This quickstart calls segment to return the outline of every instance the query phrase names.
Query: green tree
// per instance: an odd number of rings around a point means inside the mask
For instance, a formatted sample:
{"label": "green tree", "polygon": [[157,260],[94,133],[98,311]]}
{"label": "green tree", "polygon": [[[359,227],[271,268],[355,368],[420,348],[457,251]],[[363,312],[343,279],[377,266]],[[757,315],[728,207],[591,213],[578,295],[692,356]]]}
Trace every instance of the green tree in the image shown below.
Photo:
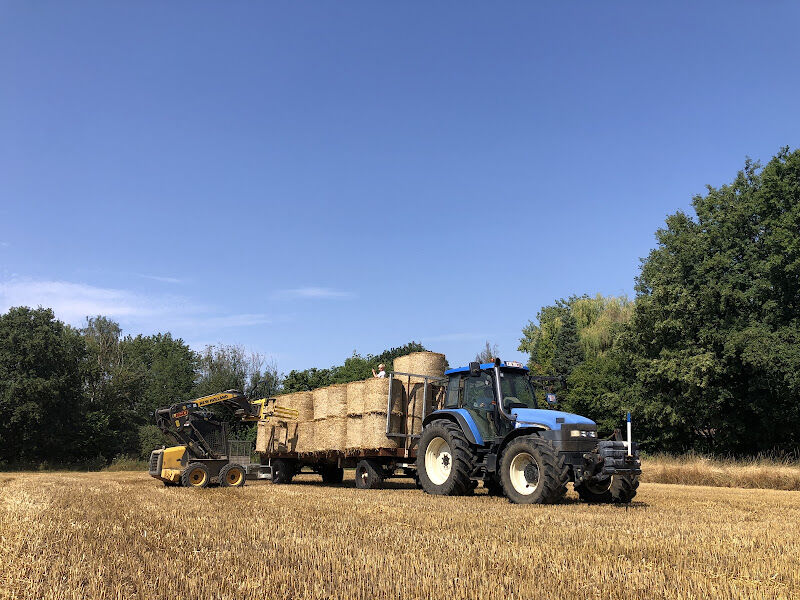
{"label": "green tree", "polygon": [[475,361],[483,364],[493,362],[498,355],[498,348],[496,344],[492,344],[487,340],[484,347],[480,352],[476,354]]}
{"label": "green tree", "polygon": [[650,413],[659,417],[649,425],[654,444],[669,449],[693,448],[725,452],[750,453],[777,448],[795,449],[800,441],[800,297],[800,151],[784,149],[763,168],[748,159],[732,183],[718,188],[708,187],[707,194],[694,197],[695,218],[680,211],[668,217],[665,226],[656,233],[658,245],[645,260],[638,280],[636,305],[629,332],[623,336],[622,347],[629,354]]}
{"label": "green tree", "polygon": [[46,461],[53,464],[74,462],[85,458],[86,415],[81,382],[81,368],[86,352],[84,343],[77,331],[57,320],[50,309],[17,307],[0,316],[0,462],[8,464],[30,464]]}
{"label": "green tree", "polygon": [[556,335],[555,342],[555,351],[552,363],[552,368],[555,375],[562,377],[568,377],[576,366],[583,362],[584,357],[580,342],[576,319],[568,312],[561,318],[561,324]]}

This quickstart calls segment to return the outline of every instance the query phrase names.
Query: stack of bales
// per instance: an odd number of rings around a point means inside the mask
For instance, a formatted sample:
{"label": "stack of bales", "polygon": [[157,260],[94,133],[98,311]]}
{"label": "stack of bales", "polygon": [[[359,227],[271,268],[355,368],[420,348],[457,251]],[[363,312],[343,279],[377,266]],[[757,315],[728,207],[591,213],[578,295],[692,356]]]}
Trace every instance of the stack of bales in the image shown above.
{"label": "stack of bales", "polygon": [[363,386],[363,405],[361,435],[361,449],[396,448],[403,445],[403,438],[387,436],[387,417],[389,422],[389,433],[404,433],[403,413],[404,397],[402,384],[398,380],[393,380],[390,395],[390,382],[388,378],[374,378],[361,382]]}
{"label": "stack of bales", "polygon": [[[399,375],[395,376],[403,383],[406,407],[406,415],[405,431],[412,436],[421,433],[423,418],[436,408],[442,394],[442,386],[428,382],[427,399],[425,395],[425,380],[421,377]],[[431,352],[418,352],[399,357],[394,360],[394,371],[439,378],[444,377],[445,363],[445,355]]]}
{"label": "stack of bales", "polygon": [[314,424],[313,401],[311,392],[298,392],[280,396],[270,402],[275,406],[298,411],[297,420],[273,417],[259,422],[257,430],[256,451],[261,452],[309,452],[314,440]]}
{"label": "stack of bales", "polygon": [[319,388],[313,392],[314,402],[314,416],[315,430],[313,451],[341,451],[345,449],[347,434],[347,384],[339,384],[323,388]]}

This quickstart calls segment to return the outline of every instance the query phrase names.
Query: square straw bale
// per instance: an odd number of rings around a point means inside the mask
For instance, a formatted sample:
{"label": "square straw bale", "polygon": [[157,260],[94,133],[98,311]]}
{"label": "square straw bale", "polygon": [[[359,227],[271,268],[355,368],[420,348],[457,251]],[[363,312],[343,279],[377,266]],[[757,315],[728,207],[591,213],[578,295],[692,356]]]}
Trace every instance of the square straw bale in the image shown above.
{"label": "square straw bale", "polygon": [[313,420],[316,421],[326,418],[327,403],[328,387],[323,388],[318,388],[312,391],[313,399]]}
{"label": "square straw bale", "polygon": [[325,418],[343,418],[347,416],[347,384],[329,385],[326,399]]}
{"label": "square straw bale", "polygon": [[[361,447],[368,450],[384,448],[397,448],[403,446],[404,442],[404,438],[398,437],[386,437],[386,414],[374,413],[368,413],[363,416],[362,421],[362,432]],[[402,416],[392,414],[390,420],[390,431],[395,432],[401,432],[404,424]]]}
{"label": "square straw bale", "polygon": [[341,451],[345,449],[347,437],[347,418],[343,417],[332,417],[319,421],[315,421],[315,444],[318,451]]}
{"label": "square straw bale", "polygon": [[313,414],[313,397],[312,392],[304,391],[277,396],[275,404],[282,407],[298,411],[298,421],[312,421],[314,417]]}
{"label": "square straw bale", "polygon": [[295,451],[302,454],[315,451],[315,422],[312,421],[308,422],[302,422],[297,425],[296,436]]}

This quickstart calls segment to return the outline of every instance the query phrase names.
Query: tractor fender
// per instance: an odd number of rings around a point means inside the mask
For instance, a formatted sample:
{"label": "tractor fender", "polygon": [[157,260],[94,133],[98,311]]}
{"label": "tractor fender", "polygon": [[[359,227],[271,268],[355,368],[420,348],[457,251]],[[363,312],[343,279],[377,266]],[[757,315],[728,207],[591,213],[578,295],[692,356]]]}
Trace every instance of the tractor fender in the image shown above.
{"label": "tractor fender", "polygon": [[464,409],[444,409],[435,411],[426,417],[423,421],[423,428],[435,420],[448,420],[459,425],[467,439],[472,444],[481,446],[485,443],[471,415]]}
{"label": "tractor fender", "polygon": [[513,430],[503,439],[497,449],[496,456],[500,457],[506,446],[515,439],[521,436],[528,435],[536,435],[544,438],[549,436],[542,436],[542,433],[548,431],[547,427],[531,426],[527,426],[525,427],[520,427]]}

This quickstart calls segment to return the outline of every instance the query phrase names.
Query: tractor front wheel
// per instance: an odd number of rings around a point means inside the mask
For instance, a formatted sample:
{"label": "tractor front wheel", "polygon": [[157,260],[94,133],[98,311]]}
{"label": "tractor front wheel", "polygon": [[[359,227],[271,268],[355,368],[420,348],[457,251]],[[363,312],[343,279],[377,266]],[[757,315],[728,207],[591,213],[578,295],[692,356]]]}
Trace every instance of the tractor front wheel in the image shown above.
{"label": "tractor front wheel", "polygon": [[472,470],[473,456],[467,439],[459,426],[451,421],[437,420],[424,428],[419,441],[417,459],[417,471],[422,487],[428,494],[458,496],[471,493],[474,489],[470,476]]}
{"label": "tractor front wheel", "polygon": [[559,502],[565,495],[568,476],[563,460],[548,442],[536,436],[527,435],[517,438],[510,442],[503,452],[501,460],[501,479],[504,492],[511,502],[521,504],[550,504]]}
{"label": "tractor front wheel", "polygon": [[574,485],[575,490],[582,501],[589,503],[615,503],[622,504],[630,502],[636,494],[639,483],[638,476],[618,474],[601,479],[592,479]]}
{"label": "tractor front wheel", "polygon": [[224,466],[220,471],[219,478],[219,482],[222,487],[241,487],[245,484],[246,476],[245,468],[240,465],[231,463]]}
{"label": "tractor front wheel", "polygon": [[207,466],[201,463],[191,463],[186,468],[181,475],[181,483],[184,487],[197,488],[204,488],[209,486],[211,478],[209,470]]}
{"label": "tractor front wheel", "polygon": [[638,475],[617,475],[612,478],[612,482],[610,490],[612,497],[614,503],[621,504],[628,504],[636,496],[639,483],[639,479]]}

